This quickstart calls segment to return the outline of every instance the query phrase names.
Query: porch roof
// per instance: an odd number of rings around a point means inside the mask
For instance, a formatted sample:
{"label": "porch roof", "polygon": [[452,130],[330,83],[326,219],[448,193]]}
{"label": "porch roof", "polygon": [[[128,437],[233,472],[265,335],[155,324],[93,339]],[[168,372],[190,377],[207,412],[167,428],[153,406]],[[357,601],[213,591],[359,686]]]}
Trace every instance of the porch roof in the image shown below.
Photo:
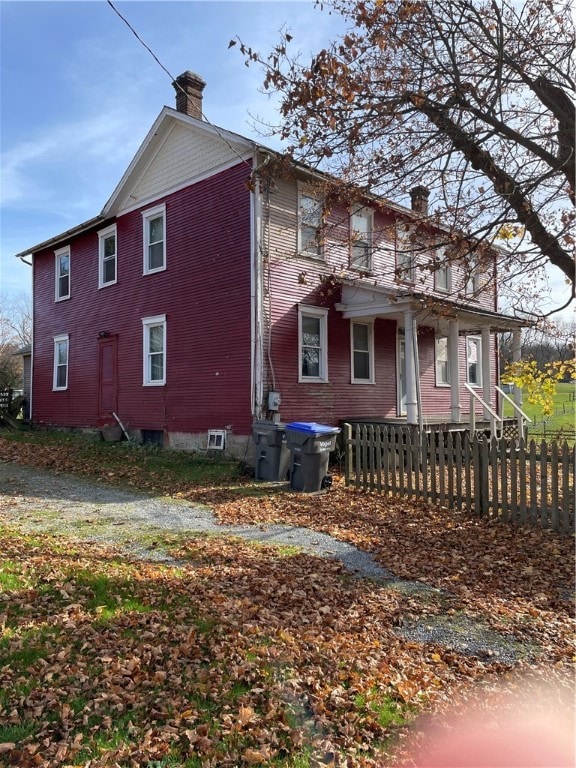
{"label": "porch roof", "polygon": [[449,320],[457,320],[462,331],[469,332],[479,332],[486,328],[491,332],[509,332],[533,325],[531,321],[488,310],[470,303],[464,303],[437,296],[419,292],[381,286],[359,281],[343,280],[342,285],[341,303],[336,304],[336,308],[346,319],[373,319],[377,317],[397,320],[402,326],[405,312],[412,311],[417,324],[431,326],[443,333],[447,333]]}

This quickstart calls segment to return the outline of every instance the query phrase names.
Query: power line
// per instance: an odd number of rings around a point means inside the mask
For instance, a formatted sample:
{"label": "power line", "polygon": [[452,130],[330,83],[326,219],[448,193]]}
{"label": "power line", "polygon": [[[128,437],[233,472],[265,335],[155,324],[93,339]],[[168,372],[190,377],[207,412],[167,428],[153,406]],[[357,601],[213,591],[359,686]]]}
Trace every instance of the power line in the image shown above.
{"label": "power line", "polygon": [[[107,0],[107,3],[118,17],[123,21],[133,34],[141,45],[146,49],[161,68],[170,78],[173,85],[177,89],[184,95],[189,103],[191,101],[189,95],[176,80],[176,79],[154,52],[144,41],[132,25],[115,6],[112,0]],[[253,170],[251,165],[221,133],[218,127],[209,121],[202,109],[200,109],[201,116],[206,123],[215,131],[217,135],[236,156],[248,167]]]}

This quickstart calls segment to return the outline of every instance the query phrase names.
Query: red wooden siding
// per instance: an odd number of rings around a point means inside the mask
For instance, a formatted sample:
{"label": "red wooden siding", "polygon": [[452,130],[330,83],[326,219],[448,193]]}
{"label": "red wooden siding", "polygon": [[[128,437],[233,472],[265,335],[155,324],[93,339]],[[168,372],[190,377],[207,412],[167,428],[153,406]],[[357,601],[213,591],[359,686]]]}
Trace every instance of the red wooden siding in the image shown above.
{"label": "red wooden siding", "polygon": [[[271,286],[272,297],[266,311],[266,323],[270,340],[266,387],[280,392],[282,397],[281,414],[283,421],[311,420],[337,424],[341,419],[365,416],[394,417],[398,416],[397,375],[397,325],[395,320],[376,318],[374,328],[375,384],[351,384],[350,322],[333,306],[340,300],[340,289],[322,278],[334,274],[335,284],[340,277],[358,277],[358,273],[348,268],[348,211],[337,206],[329,214],[323,260],[299,256],[297,249],[297,186],[283,182],[271,198],[271,223],[266,239],[269,257],[265,282]],[[302,383],[298,381],[298,303],[328,308],[328,383]],[[433,328],[419,325],[418,336],[421,398],[424,414],[450,417],[451,395],[449,387],[435,385],[435,332]],[[375,274],[380,284],[395,285],[395,261],[393,248],[375,248]],[[376,245],[383,236],[390,246],[393,222],[389,216],[375,212]],[[465,339],[460,339],[460,384],[467,382]],[[494,297],[491,289],[475,305],[494,310]],[[433,285],[433,276],[427,274],[415,290],[429,290]],[[469,411],[469,397],[462,385],[460,394],[462,413]],[[496,370],[492,353],[492,380]]]}
{"label": "red wooden siding", "polygon": [[[250,359],[251,300],[250,295],[250,194],[245,184],[250,170],[243,164],[117,218],[118,283],[98,290],[98,239],[96,230],[71,241],[71,299],[54,303],[54,252],[48,250],[34,256],[35,312],[35,347],[33,406],[34,422],[78,427],[97,426],[99,405],[98,348],[100,330],[118,338],[118,414],[127,428],[159,430],[194,433],[231,426],[235,433],[248,434],[251,423]],[[143,341],[142,318],[165,314],[167,323],[166,386],[143,386]],[[162,202],[166,203],[166,271],[143,276],[143,228],[141,212]],[[70,335],[69,377],[67,391],[52,392],[53,336],[65,333]]]}

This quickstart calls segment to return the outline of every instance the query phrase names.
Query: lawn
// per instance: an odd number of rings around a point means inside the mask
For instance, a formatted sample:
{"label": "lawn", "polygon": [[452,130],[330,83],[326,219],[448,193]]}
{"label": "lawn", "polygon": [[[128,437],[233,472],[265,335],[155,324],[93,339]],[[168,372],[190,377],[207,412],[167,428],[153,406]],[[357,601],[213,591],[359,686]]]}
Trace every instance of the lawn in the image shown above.
{"label": "lawn", "polygon": [[[573,443],[576,436],[576,385],[572,383],[559,383],[554,396],[553,414],[548,417],[544,417],[541,406],[524,401],[522,408],[527,415],[532,421],[528,426],[528,439],[567,439]],[[514,417],[514,410],[511,404],[505,401],[504,410],[504,417]]]}
{"label": "lawn", "polygon": [[[542,678],[554,681],[555,701],[549,709],[560,720],[568,711],[560,692],[570,689],[573,669],[573,541],[546,531],[517,529],[418,504],[407,504],[345,488],[338,479],[329,494],[298,494],[252,482],[241,465],[207,457],[30,432],[0,434],[0,459],[82,475],[105,482],[209,504],[223,522],[258,523],[282,522],[315,528],[372,552],[380,563],[405,579],[419,580],[442,590],[437,593],[404,591],[391,584],[351,578],[339,563],[284,548],[246,543],[224,537],[164,536],[155,544],[176,562],[170,565],[138,560],[114,546],[47,535],[36,513],[37,532],[23,533],[9,496],[1,498],[0,537],[0,766],[146,766],[150,768],[260,765],[299,768],[411,765],[412,744],[422,742],[420,714],[442,716],[456,700],[481,702],[483,720],[492,721],[501,689],[517,689],[516,670],[522,671],[530,700]],[[401,631],[414,623],[435,626],[445,616],[464,628],[476,620],[530,651],[515,667],[499,658],[497,649],[481,658],[436,640],[419,641]]]}

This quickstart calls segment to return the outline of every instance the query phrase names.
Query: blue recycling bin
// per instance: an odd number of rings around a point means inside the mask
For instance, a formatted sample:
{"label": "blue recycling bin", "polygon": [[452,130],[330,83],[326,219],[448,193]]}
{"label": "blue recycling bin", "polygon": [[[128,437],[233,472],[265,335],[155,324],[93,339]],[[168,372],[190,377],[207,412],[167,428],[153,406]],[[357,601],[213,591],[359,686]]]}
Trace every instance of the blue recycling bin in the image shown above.
{"label": "blue recycling bin", "polygon": [[314,492],[330,487],[332,481],[328,473],[329,454],[335,447],[337,436],[340,432],[340,428],[311,422],[291,422],[285,426],[287,441],[290,452],[290,488],[295,491]]}

